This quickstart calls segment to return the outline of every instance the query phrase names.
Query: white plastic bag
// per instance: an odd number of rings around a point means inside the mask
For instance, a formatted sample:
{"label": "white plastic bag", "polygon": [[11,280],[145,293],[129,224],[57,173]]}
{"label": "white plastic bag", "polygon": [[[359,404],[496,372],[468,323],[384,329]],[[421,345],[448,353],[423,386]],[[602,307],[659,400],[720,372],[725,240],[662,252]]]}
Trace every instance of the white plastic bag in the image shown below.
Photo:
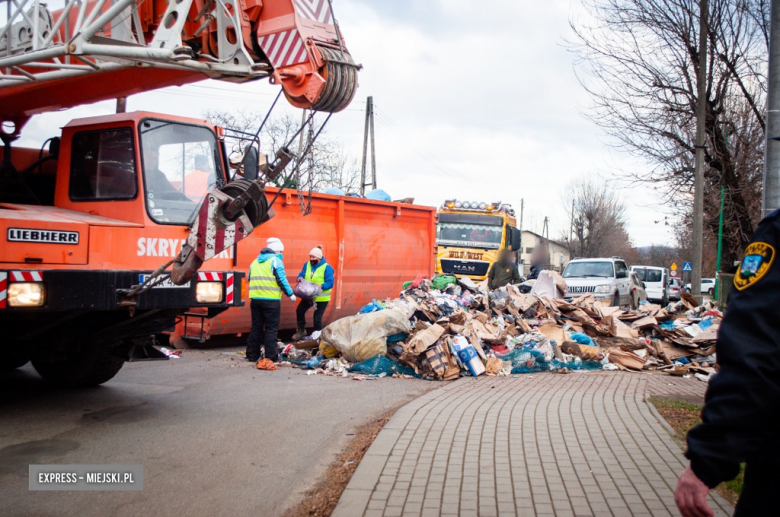
{"label": "white plastic bag", "polygon": [[354,363],[366,360],[378,354],[384,355],[386,351],[386,337],[401,333],[409,333],[411,329],[409,318],[404,310],[396,309],[385,309],[385,310],[345,317],[332,323],[323,329],[321,337],[322,341],[338,350],[347,361]]}
{"label": "white plastic bag", "polygon": [[554,271],[543,270],[539,273],[539,277],[532,287],[530,294],[550,300],[563,298],[564,293],[561,289],[562,285],[565,290],[565,283],[558,273]]}

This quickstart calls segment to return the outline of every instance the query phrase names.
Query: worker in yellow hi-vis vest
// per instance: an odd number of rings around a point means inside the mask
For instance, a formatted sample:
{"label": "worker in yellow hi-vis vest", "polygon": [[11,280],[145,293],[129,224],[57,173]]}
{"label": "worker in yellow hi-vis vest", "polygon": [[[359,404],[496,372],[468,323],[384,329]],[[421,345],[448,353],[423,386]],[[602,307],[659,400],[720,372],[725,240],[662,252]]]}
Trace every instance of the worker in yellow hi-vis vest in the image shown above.
{"label": "worker in yellow hi-vis vest", "polygon": [[[280,318],[282,293],[286,295],[295,303],[296,298],[287,280],[284,267],[282,253],[284,249],[283,243],[277,238],[272,238],[267,239],[267,247],[262,249],[260,255],[250,264],[249,279],[249,296],[251,303],[252,324],[247,343],[246,356],[247,360],[256,362],[259,369],[276,369],[275,363],[280,359],[277,346],[277,335]],[[263,343],[265,358],[260,362],[260,347]]]}
{"label": "worker in yellow hi-vis vest", "polygon": [[298,276],[298,281],[305,280],[320,285],[322,292],[313,299],[301,299],[296,309],[297,321],[297,331],[292,340],[299,340],[306,335],[306,324],[305,315],[309,309],[316,305],[313,318],[314,332],[319,333],[322,329],[322,318],[331,298],[331,294],[334,283],[334,271],[324,258],[322,246],[317,246],[310,251],[309,260],[304,265]]}

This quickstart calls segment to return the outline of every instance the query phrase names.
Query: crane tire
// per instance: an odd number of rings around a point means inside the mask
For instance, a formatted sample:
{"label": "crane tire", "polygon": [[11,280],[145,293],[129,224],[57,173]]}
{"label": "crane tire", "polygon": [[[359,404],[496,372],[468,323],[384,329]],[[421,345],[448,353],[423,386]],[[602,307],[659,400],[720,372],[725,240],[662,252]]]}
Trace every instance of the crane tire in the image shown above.
{"label": "crane tire", "polygon": [[30,361],[30,358],[24,355],[10,355],[6,356],[0,356],[0,372],[5,371],[11,371],[18,368],[22,367]]}
{"label": "crane tire", "polygon": [[32,364],[38,373],[47,381],[60,386],[69,387],[84,387],[95,386],[105,383],[116,375],[125,363],[125,359],[111,355],[106,347],[95,345],[86,345],[78,352],[62,360],[48,361],[37,358],[32,360]]}

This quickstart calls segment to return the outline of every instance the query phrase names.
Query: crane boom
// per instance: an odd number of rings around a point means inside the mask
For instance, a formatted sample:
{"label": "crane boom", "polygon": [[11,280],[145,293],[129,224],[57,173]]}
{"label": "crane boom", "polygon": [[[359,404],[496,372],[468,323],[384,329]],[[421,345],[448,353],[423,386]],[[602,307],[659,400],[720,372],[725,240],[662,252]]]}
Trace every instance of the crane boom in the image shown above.
{"label": "crane boom", "polygon": [[347,50],[327,0],[66,0],[62,9],[51,12],[41,0],[4,0],[7,7],[5,23],[0,30],[0,115],[3,121],[13,122],[17,133],[29,117],[35,114],[211,78],[238,83],[266,78],[282,87],[288,100],[295,106],[329,112],[341,111],[350,103],[356,91],[358,69]]}

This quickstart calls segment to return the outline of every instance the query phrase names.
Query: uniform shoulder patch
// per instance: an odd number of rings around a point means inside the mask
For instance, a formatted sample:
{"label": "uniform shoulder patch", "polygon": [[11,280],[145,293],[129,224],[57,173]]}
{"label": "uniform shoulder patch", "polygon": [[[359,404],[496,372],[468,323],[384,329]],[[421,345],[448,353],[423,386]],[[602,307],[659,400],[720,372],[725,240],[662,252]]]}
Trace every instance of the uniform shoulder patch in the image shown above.
{"label": "uniform shoulder patch", "polygon": [[758,241],[750,244],[747,248],[742,262],[734,278],[734,285],[739,291],[746,289],[759,281],[767,274],[771,267],[775,258],[776,253],[774,247],[767,243]]}

